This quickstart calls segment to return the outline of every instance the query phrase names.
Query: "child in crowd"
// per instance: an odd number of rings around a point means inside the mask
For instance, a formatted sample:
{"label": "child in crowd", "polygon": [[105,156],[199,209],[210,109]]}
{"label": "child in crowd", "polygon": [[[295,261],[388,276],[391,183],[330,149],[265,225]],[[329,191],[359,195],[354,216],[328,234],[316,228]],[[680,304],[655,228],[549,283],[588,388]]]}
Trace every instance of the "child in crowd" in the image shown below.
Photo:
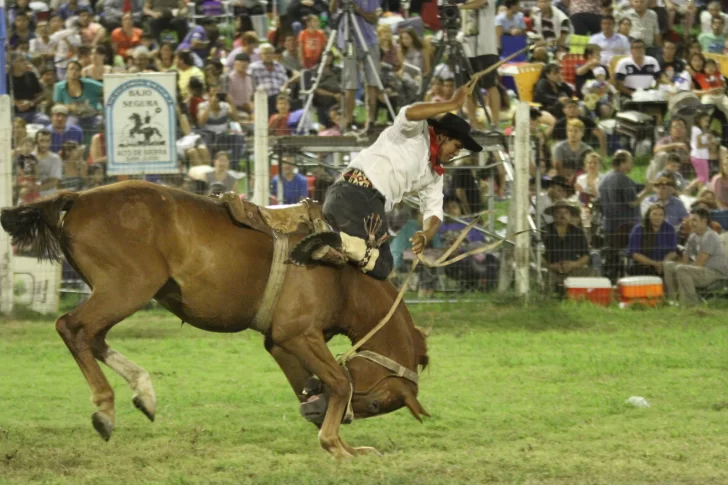
{"label": "child in crowd", "polygon": [[699,88],[695,93],[700,96],[702,104],[712,104],[728,118],[728,97],[725,93],[725,86],[722,75],[718,72],[716,60],[709,58],[705,60],[704,72],[700,73],[695,73],[693,77]]}
{"label": "child in crowd", "polygon": [[675,153],[670,153],[668,156],[665,167],[657,176],[658,179],[664,175],[673,177],[676,183],[677,192],[682,193],[688,190],[688,185],[684,177],[680,172],[681,162],[680,156]]}
{"label": "child in crowd", "polygon": [[291,131],[288,124],[290,113],[290,102],[288,98],[285,94],[280,94],[276,100],[276,107],[277,113],[270,116],[268,124],[270,135],[277,136],[290,135]]}
{"label": "child in crowd", "polygon": [[708,162],[709,156],[709,146],[712,139],[712,135],[709,130],[710,120],[710,115],[706,113],[702,113],[696,117],[695,122],[692,128],[691,139],[691,151],[690,155],[692,164],[695,170],[697,177],[701,183],[705,184],[709,182],[709,166]]}
{"label": "child in crowd", "polygon": [[299,52],[300,63],[304,69],[311,69],[317,65],[327,42],[326,34],[320,28],[320,21],[317,15],[311,14],[306,17],[306,29],[300,32],[298,36]]}
{"label": "child in crowd", "polygon": [[603,67],[599,66],[591,70],[595,78],[586,82],[581,90],[584,95],[584,105],[592,112],[596,112],[600,118],[611,118],[615,111],[615,105],[617,93],[616,89],[611,83],[607,82],[607,72]]}

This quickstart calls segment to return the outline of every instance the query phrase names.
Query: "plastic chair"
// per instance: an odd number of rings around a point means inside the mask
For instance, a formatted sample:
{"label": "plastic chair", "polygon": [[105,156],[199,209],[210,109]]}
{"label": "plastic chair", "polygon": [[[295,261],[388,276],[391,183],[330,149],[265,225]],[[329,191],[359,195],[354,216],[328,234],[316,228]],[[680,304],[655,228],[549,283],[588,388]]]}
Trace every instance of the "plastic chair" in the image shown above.
{"label": "plastic chair", "polygon": [[[503,59],[527,47],[527,43],[528,41],[527,36],[523,35],[514,36],[508,35],[502,35],[501,42],[502,52],[500,57]],[[510,62],[527,62],[527,53],[525,52],[520,55],[510,60]]]}
{"label": "plastic chair", "polygon": [[568,53],[570,54],[565,54],[560,63],[562,76],[564,81],[571,85],[576,85],[576,68],[587,60],[586,59],[583,54],[576,54]]}
{"label": "plastic chair", "polygon": [[717,63],[720,71],[722,75],[728,77],[728,55],[711,53],[703,53],[706,58],[714,59]]}
{"label": "plastic chair", "polygon": [[613,84],[616,84],[616,68],[617,64],[619,61],[628,56],[614,56],[611,60],[608,67],[609,68],[609,72],[610,80]]}
{"label": "plastic chair", "polygon": [[519,99],[531,103],[533,100],[533,94],[535,86],[539,79],[544,66],[542,63],[532,63],[517,67],[519,71],[515,74],[514,79]]}

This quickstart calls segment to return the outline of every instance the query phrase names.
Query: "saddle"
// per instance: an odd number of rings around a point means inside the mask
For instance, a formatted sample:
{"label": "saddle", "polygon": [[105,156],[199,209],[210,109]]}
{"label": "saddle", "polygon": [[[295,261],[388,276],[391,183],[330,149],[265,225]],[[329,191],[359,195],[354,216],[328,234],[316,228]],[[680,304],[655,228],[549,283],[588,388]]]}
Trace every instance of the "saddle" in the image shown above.
{"label": "saddle", "polygon": [[262,232],[271,236],[297,234],[310,234],[329,230],[319,203],[309,198],[303,200],[297,204],[281,206],[263,207],[247,201],[241,200],[239,196],[232,191],[219,195],[219,203],[226,208],[234,223]]}

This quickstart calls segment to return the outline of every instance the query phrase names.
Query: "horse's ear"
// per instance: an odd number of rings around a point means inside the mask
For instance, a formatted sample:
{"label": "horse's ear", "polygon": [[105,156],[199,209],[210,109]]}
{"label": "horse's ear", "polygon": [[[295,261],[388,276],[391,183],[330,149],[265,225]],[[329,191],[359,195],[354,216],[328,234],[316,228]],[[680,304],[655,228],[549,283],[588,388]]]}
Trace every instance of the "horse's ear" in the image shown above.
{"label": "horse's ear", "polygon": [[416,398],[414,394],[410,392],[408,392],[405,397],[405,404],[411,412],[416,419],[422,423],[422,416],[430,417],[430,415],[422,406]]}

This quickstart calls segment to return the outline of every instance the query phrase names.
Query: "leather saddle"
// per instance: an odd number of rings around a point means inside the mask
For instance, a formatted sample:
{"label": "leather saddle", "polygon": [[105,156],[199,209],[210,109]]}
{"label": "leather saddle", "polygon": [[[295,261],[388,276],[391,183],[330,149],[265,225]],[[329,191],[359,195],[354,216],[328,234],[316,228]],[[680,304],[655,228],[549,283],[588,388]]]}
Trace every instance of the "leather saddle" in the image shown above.
{"label": "leather saddle", "polygon": [[233,192],[227,192],[218,196],[218,202],[226,208],[234,223],[262,232],[269,235],[309,234],[331,230],[326,221],[319,203],[309,198],[304,199],[299,204],[281,206],[263,207],[248,201],[241,200],[239,196]]}

